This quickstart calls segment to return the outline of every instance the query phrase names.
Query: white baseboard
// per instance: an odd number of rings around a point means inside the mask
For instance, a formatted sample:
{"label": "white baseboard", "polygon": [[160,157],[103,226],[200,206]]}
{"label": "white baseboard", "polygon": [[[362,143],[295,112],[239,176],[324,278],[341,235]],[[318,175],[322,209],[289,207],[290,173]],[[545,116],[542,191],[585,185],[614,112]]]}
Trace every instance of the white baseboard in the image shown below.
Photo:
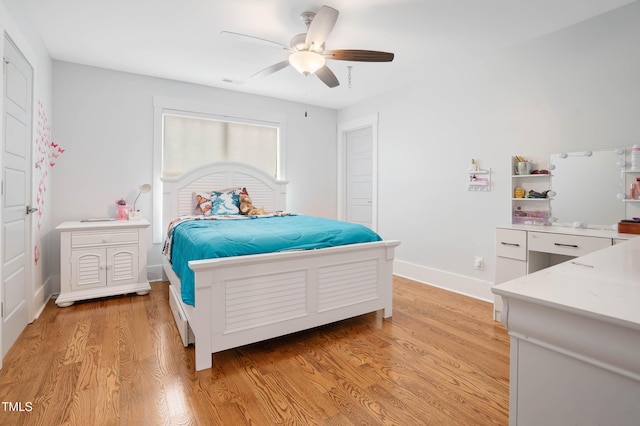
{"label": "white baseboard", "polygon": [[33,302],[35,305],[35,312],[31,321],[35,321],[41,314],[52,295],[52,279],[50,276],[34,293],[33,298]]}
{"label": "white baseboard", "polygon": [[395,260],[393,273],[397,275],[440,288],[488,302],[493,303],[494,296],[491,290],[493,283],[468,277],[436,269],[418,265],[403,261]]}
{"label": "white baseboard", "polygon": [[162,266],[163,265],[148,265],[147,268],[147,277],[150,283],[151,282],[168,281],[168,279],[164,273]]}

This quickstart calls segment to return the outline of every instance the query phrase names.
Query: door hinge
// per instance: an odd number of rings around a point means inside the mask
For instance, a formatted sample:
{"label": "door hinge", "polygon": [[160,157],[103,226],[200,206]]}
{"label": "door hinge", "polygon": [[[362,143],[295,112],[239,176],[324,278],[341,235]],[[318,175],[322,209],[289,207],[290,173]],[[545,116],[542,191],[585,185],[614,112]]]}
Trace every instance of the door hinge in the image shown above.
{"label": "door hinge", "polygon": [[0,303],[0,318],[4,318],[4,303],[2,303],[4,302]]}
{"label": "door hinge", "polygon": [[6,73],[6,65],[10,63],[10,61],[5,57],[3,57],[3,75],[7,74]]}

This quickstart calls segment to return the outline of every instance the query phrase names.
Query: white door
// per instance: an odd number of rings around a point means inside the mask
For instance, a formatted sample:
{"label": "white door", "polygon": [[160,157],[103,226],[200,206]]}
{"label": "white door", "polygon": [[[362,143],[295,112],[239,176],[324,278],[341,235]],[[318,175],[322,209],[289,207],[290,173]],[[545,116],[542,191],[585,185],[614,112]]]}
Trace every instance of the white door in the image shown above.
{"label": "white door", "polygon": [[32,68],[11,41],[5,37],[4,45],[3,88],[3,130],[2,173],[2,259],[1,267],[2,319],[1,329],[3,357],[29,322],[29,286],[31,274],[30,239],[31,226],[28,211],[31,183],[31,142],[32,92]]}
{"label": "white door", "polygon": [[350,222],[360,223],[373,229],[373,134],[372,127],[368,126],[360,129],[347,132],[345,141],[346,185],[345,190],[346,206],[346,220]]}

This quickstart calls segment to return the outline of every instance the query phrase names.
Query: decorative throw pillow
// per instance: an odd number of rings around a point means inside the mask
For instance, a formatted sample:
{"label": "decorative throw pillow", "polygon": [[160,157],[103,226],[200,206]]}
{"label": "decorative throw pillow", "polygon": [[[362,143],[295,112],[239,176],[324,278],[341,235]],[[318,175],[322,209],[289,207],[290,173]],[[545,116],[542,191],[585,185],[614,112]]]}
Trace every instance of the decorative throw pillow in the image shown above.
{"label": "decorative throw pillow", "polygon": [[211,194],[210,208],[207,212],[204,208],[208,208],[205,203],[203,210],[205,216],[214,215],[240,215],[240,197],[241,187],[228,190],[220,191],[212,191]]}
{"label": "decorative throw pillow", "polygon": [[[210,201],[211,196],[210,193],[197,192],[192,193],[193,199],[193,203],[194,209],[193,214],[198,215],[203,215],[204,211],[202,209],[201,205],[205,204]],[[210,202],[209,205],[210,207]]]}

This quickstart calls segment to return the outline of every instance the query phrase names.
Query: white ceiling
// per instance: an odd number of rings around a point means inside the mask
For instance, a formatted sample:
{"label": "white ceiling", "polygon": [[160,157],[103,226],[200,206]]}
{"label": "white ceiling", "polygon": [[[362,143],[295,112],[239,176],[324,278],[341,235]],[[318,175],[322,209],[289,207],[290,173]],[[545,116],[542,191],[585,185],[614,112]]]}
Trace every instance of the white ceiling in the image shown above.
{"label": "white ceiling", "polygon": [[[22,8],[54,59],[269,96],[337,109],[356,103],[418,78],[427,70],[446,65],[459,65],[507,47],[542,36],[632,2],[631,0],[263,0],[2,0],[10,10]],[[356,63],[341,61],[326,62],[340,80],[341,86],[329,89],[314,76],[305,77],[290,67],[266,77],[249,79],[254,73],[286,58],[286,51],[272,46],[221,35],[221,31],[239,32],[288,45],[292,36],[306,31],[298,16],[305,10],[315,11],[324,4],[341,11],[336,25],[326,42],[326,49],[368,49],[394,52],[396,56],[392,63]],[[349,64],[352,68],[351,89],[347,77]]]}

